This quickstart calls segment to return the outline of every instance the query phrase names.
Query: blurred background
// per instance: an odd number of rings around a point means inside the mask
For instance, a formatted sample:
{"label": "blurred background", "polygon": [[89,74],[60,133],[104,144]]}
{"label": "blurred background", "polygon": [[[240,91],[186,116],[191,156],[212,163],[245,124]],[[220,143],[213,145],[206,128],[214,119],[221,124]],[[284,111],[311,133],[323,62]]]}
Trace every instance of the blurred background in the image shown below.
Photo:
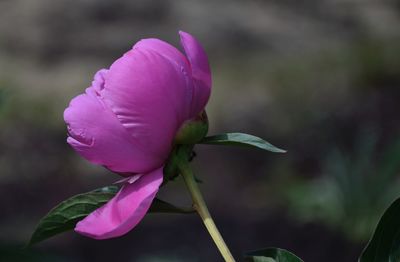
{"label": "blurred background", "polygon": [[[213,93],[207,109],[210,120],[210,134],[232,131],[245,132],[260,136],[289,152],[285,154],[273,154],[250,149],[209,146],[197,146],[194,164],[197,176],[204,181],[201,186],[212,213],[234,255],[239,258],[244,251],[275,245],[290,250],[309,262],[332,261],[356,261],[382,212],[400,193],[398,174],[400,170],[400,102],[400,1],[396,0],[240,1],[151,0],[129,1],[84,0],[80,1],[55,0],[0,0],[0,261],[145,261],[223,261],[197,215],[149,214],[129,235],[116,239],[98,242],[73,233],[65,233],[25,250],[20,249],[28,240],[40,218],[59,202],[70,196],[112,183],[119,177],[80,158],[66,143],[66,129],[62,115],[71,98],[82,92],[91,82],[93,74],[100,68],[106,68],[141,38],[157,37],[179,46],[178,30],[184,30],[196,36],[204,46],[209,56],[213,74]],[[161,190],[161,198],[180,205],[190,205],[190,199],[179,179]]]}

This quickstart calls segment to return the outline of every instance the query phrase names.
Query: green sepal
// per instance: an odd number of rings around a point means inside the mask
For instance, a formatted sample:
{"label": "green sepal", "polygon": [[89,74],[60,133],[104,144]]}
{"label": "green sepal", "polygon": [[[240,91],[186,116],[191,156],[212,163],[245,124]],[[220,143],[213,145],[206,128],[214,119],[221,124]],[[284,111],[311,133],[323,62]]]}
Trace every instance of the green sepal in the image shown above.
{"label": "green sepal", "polygon": [[176,144],[185,145],[192,145],[197,143],[200,141],[207,135],[209,126],[206,111],[202,111],[198,116],[193,119],[187,121],[183,123],[183,124],[178,131],[176,136],[175,138],[175,142]]}
{"label": "green sepal", "polygon": [[[193,156],[193,149],[194,145],[176,145],[172,151],[167,161],[163,171],[164,175],[164,180],[162,186],[163,186],[168,183],[168,181],[174,180],[174,179],[180,175],[178,165],[181,157],[185,157],[189,162],[192,160]],[[203,181],[197,177],[195,177],[197,183],[203,183]]]}

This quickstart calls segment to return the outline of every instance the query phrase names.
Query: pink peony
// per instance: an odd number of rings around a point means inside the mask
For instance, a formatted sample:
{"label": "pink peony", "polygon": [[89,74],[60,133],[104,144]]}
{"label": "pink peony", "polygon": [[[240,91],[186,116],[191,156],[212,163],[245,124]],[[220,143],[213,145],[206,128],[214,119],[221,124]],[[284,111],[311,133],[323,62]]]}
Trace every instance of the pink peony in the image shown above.
{"label": "pink peony", "polygon": [[176,134],[184,122],[194,118],[203,111],[210,95],[211,85],[211,75],[207,57],[204,50],[194,37],[184,32],[179,32],[185,55],[169,44],[158,39],[144,39],[135,44],[133,48],[113,63],[109,69],[102,69],[96,73],[91,87],[87,88],[85,93],[74,98],[64,113],[64,119],[67,124],[69,135],[67,142],[82,156],[93,163],[102,165],[111,170],[127,177],[121,189],[115,197],[106,204],[90,214],[76,225],[75,232],[97,239],[105,239],[121,236],[137,225],[147,212],[163,180],[163,167],[172,149]]}

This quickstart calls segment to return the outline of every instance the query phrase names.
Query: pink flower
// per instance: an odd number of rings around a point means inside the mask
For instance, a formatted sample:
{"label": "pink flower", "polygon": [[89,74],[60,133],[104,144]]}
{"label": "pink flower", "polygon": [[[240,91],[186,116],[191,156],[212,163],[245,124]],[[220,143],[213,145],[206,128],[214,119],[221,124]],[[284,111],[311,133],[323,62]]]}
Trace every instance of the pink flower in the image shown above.
{"label": "pink flower", "polygon": [[163,180],[163,167],[172,149],[175,135],[184,122],[193,118],[203,111],[210,95],[211,85],[211,75],[207,57],[204,50],[194,37],[184,32],[179,32],[185,55],[169,44],[158,39],[144,39],[135,44],[133,48],[113,63],[109,69],[102,69],[96,73],[91,87],[87,88],[85,93],[74,98],[64,113],[64,119],[67,124],[69,135],[67,142],[82,156],[91,162],[105,167],[126,177],[133,177],[126,180],[118,194],[106,204],[90,214],[76,225],[75,232],[97,239],[105,239],[121,236],[137,225],[147,212]]}

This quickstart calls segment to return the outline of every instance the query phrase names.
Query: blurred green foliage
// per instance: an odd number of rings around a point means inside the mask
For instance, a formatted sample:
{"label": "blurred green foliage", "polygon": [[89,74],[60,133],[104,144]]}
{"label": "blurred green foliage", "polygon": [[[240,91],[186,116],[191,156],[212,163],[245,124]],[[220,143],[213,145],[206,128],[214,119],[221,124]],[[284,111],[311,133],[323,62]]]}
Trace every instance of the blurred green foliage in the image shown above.
{"label": "blurred green foliage", "polygon": [[312,180],[295,180],[286,192],[290,204],[289,208],[293,216],[302,221],[318,221],[341,231],[351,239],[357,241],[364,241],[368,240],[385,208],[400,194],[400,183],[398,175],[400,170],[400,138],[396,138],[383,148],[383,152],[379,153],[377,146],[377,139],[375,133],[364,131],[359,137],[353,152],[346,152],[335,147],[326,158],[324,167],[322,171],[323,175]]}

